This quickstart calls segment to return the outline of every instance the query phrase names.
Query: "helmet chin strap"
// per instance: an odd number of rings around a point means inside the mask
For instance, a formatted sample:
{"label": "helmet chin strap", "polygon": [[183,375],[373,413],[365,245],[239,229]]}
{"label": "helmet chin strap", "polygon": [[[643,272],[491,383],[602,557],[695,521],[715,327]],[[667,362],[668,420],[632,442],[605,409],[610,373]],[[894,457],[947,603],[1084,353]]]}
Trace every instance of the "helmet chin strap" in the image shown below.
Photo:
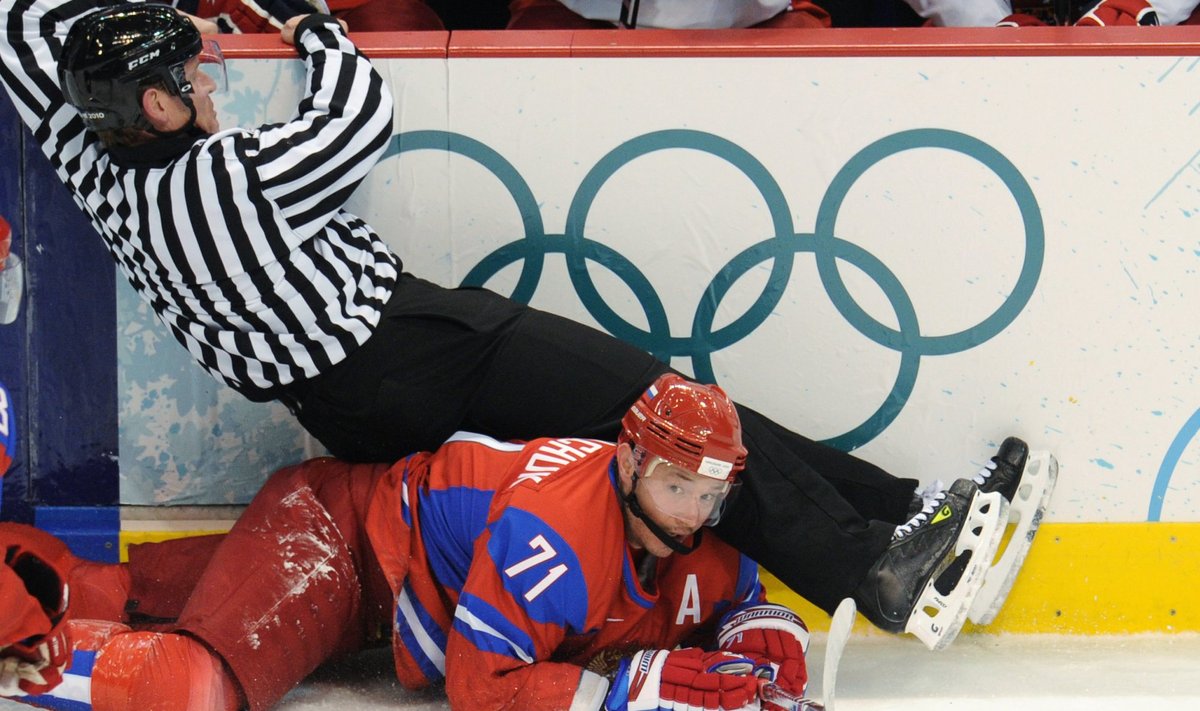
{"label": "helmet chin strap", "polygon": [[623,498],[631,513],[641,520],[646,526],[659,540],[673,551],[682,555],[687,555],[697,549],[702,540],[703,529],[697,529],[692,537],[692,545],[688,546],[676,540],[650,518],[644,511],[637,500],[635,494],[639,477],[635,471],[632,479],[633,485],[629,492]]}

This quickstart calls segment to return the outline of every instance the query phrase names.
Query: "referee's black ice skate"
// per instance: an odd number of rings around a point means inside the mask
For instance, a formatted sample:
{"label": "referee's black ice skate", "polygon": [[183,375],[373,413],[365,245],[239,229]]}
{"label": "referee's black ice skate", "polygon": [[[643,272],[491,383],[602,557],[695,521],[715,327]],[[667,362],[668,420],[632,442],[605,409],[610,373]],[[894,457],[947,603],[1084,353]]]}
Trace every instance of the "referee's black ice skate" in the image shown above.
{"label": "referee's black ice skate", "polygon": [[970,479],[959,479],[947,491],[925,492],[923,508],[906,523],[897,527],[890,545],[869,572],[854,594],[860,612],[879,628],[895,633],[910,632],[932,649],[940,649],[950,644],[959,632],[999,545],[1007,517],[1008,504],[998,492],[985,493]]}
{"label": "referee's black ice skate", "polygon": [[1028,445],[1019,438],[1010,436],[1004,440],[998,451],[972,479],[983,492],[998,491],[1011,503],[1017,490],[1029,456]]}
{"label": "referee's black ice skate", "polygon": [[1056,459],[1047,452],[1029,452],[1028,444],[1016,437],[1008,437],[1001,445],[997,453],[973,479],[982,492],[999,492],[1010,504],[1007,531],[1007,541],[986,574],[984,582],[969,611],[969,619],[976,624],[988,624],[993,621],[1003,605],[1033,541],[1056,483],[1058,465]]}

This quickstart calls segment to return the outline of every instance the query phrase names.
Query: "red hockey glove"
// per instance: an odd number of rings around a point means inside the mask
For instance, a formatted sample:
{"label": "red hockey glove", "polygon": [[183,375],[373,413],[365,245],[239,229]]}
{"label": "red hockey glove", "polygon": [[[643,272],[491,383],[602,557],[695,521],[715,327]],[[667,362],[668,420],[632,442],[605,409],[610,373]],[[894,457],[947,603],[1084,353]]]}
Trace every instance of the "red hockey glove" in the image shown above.
{"label": "red hockey glove", "polygon": [[[759,669],[768,670],[766,676],[787,692],[798,697],[804,696],[808,678],[805,657],[809,641],[809,632],[803,621],[792,611],[784,606],[770,603],[762,603],[734,609],[723,621],[717,633],[718,648],[753,659]],[[777,707],[764,703],[763,709],[772,709]]]}
{"label": "red hockey glove", "polygon": [[1134,25],[1151,26],[1159,25],[1158,17],[1153,7],[1145,0],[1102,0],[1076,22],[1076,26],[1130,26]]}
{"label": "red hockey glove", "polygon": [[686,709],[690,711],[747,711],[759,709],[758,698],[759,679],[753,674],[755,664],[751,659],[724,651],[708,652],[698,648],[686,648],[674,651],[660,650],[643,650],[622,661],[610,688],[604,707],[605,711],[633,711],[665,709]]}
{"label": "red hockey glove", "polygon": [[51,561],[56,559],[55,551],[34,551],[27,548],[22,541],[6,538],[0,540],[0,551],[3,555],[3,562],[0,566],[0,696],[16,696],[45,693],[59,684],[71,658],[71,646],[67,629],[68,590],[63,576]]}

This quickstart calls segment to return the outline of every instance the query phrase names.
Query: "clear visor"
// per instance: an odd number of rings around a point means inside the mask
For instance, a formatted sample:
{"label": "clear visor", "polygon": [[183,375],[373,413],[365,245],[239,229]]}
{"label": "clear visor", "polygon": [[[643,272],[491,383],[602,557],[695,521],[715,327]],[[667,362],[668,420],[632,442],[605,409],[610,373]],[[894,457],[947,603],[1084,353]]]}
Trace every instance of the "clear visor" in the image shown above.
{"label": "clear visor", "polygon": [[212,87],[208,93],[213,94],[225,93],[228,86],[227,75],[223,55],[219,46],[214,40],[203,40],[200,53],[183,64],[172,67],[172,72],[181,94],[195,93],[197,82]]}
{"label": "clear visor", "polygon": [[212,93],[225,93],[228,88],[227,74],[223,54],[219,46],[215,40],[207,39],[202,42],[202,49],[199,56],[200,60],[199,70],[207,75],[215,84],[215,88]]}
{"label": "clear visor", "polygon": [[644,508],[654,511],[675,523],[693,531],[702,526],[713,526],[719,521],[728,495],[734,486],[729,482],[722,481],[693,472],[654,456],[647,456],[642,464],[637,487],[637,495],[641,498]]}

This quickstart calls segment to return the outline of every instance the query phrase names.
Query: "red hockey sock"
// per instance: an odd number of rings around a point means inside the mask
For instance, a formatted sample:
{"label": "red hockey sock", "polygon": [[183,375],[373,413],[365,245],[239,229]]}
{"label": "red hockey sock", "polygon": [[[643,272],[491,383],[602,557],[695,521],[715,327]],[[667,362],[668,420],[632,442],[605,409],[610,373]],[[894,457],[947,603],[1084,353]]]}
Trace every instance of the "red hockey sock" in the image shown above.
{"label": "red hockey sock", "polygon": [[239,706],[239,695],[232,679],[220,659],[194,638],[177,634],[153,632],[131,632],[113,637],[103,648],[97,657],[92,674],[92,711],[236,711]]}

